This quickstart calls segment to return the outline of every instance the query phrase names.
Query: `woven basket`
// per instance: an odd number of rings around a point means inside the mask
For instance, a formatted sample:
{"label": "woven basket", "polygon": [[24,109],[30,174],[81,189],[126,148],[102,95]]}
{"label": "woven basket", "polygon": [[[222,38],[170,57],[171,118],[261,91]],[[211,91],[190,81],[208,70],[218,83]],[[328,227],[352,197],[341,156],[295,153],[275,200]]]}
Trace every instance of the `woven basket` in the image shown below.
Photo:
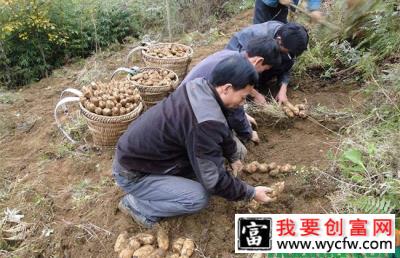
{"label": "woven basket", "polygon": [[82,115],[87,119],[88,127],[92,135],[94,144],[98,146],[105,147],[114,147],[116,144],[119,138],[126,130],[129,124],[135,119],[139,116],[143,109],[143,104],[141,103],[133,110],[129,113],[124,115],[118,116],[106,116],[98,115],[89,111],[79,103]]}
{"label": "woven basket", "polygon": [[[141,50],[141,55],[142,59],[146,66],[151,67],[160,67],[168,69],[174,71],[178,76],[179,80],[183,80],[187,73],[189,65],[192,59],[193,51],[191,47],[181,44],[175,43],[158,43],[156,44],[149,45],[146,47],[136,47],[128,54],[127,59],[129,60],[130,55],[137,51]],[[161,58],[149,55],[147,51],[152,48],[160,48],[170,44],[174,44],[187,49],[188,54],[183,57],[167,57]]]}
{"label": "woven basket", "polygon": [[146,105],[147,106],[153,106],[166,97],[176,88],[179,82],[179,78],[177,74],[174,72],[165,68],[149,67],[139,69],[143,72],[143,71],[156,70],[158,71],[163,69],[168,71],[174,73],[176,78],[172,86],[148,86],[142,85],[132,80],[130,75],[128,75],[128,79],[134,87],[138,88],[139,91],[142,98]]}

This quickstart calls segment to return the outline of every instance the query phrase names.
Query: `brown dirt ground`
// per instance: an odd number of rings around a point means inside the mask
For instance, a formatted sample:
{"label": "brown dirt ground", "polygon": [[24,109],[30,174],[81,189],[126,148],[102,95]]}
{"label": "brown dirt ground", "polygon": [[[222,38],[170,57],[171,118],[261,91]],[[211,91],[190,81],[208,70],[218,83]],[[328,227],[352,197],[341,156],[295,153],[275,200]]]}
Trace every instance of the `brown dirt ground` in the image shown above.
{"label": "brown dirt ground", "polygon": [[[113,150],[94,150],[84,153],[62,149],[65,143],[54,122],[52,112],[62,90],[68,87],[80,88],[76,79],[84,70],[82,64],[76,63],[61,69],[51,77],[16,92],[14,104],[0,104],[0,116],[3,122],[0,126],[0,174],[1,182],[0,209],[3,210],[7,207],[19,209],[24,216],[23,221],[31,223],[31,229],[25,241],[0,243],[9,250],[16,249],[14,254],[23,257],[117,257],[112,248],[119,233],[126,230],[132,234],[144,230],[117,210],[117,204],[123,193],[113,182],[110,173]],[[259,133],[263,143],[257,146],[250,145],[248,160],[253,160],[292,164],[306,168],[294,174],[275,179],[260,174],[239,176],[253,184],[267,185],[273,182],[285,180],[286,190],[275,203],[260,208],[257,212],[264,213],[325,213],[331,210],[328,195],[334,191],[334,184],[325,178],[308,172],[311,166],[325,168],[328,164],[326,152],[337,144],[337,137],[321,126],[307,120],[297,120],[287,129],[272,128],[259,125]],[[193,238],[198,248],[195,257],[233,257],[234,249],[234,213],[249,213],[248,207],[243,203],[232,203],[219,198],[213,198],[208,208],[197,214],[189,216],[168,219],[161,224],[170,230],[170,238],[185,236]],[[351,92],[358,87],[353,85],[347,86],[338,82],[328,87],[321,87],[320,81],[308,79],[304,81],[297,80],[301,90],[291,91],[290,95],[296,104],[306,98],[311,106],[319,104],[335,109],[340,109],[352,106]],[[220,29],[225,35],[209,45],[196,47],[192,66],[208,55],[223,48],[231,34],[250,23],[252,12],[248,11],[223,24]],[[106,56],[100,61],[106,64],[108,74],[123,63],[123,58],[131,47],[126,45],[115,55]],[[53,233],[46,236],[45,231]]]}

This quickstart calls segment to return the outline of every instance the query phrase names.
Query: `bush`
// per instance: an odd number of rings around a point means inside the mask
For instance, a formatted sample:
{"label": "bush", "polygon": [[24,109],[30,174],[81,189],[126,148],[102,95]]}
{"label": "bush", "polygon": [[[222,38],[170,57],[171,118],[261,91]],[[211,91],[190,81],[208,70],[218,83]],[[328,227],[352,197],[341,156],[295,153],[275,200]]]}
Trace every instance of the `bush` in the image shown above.
{"label": "bush", "polygon": [[0,20],[1,27],[0,36],[0,82],[9,88],[13,88],[47,76],[52,69],[66,63],[70,58],[75,56],[86,57],[92,52],[117,41],[121,42],[123,38],[129,35],[138,36],[141,31],[141,22],[139,13],[133,1],[102,1],[82,2],[75,0],[30,0],[7,0],[1,3]]}

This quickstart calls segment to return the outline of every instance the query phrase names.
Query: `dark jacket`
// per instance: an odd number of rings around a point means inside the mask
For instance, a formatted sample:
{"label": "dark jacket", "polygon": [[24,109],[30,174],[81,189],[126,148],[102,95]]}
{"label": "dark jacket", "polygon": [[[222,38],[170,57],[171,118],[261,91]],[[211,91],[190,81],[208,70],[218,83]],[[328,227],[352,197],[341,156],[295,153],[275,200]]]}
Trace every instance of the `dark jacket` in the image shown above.
{"label": "dark jacket", "polygon": [[236,153],[236,145],[224,115],[224,109],[222,103],[214,89],[205,79],[199,78],[180,86],[175,92],[131,123],[127,131],[122,135],[117,144],[116,159],[123,168],[134,173],[175,175],[177,176],[190,173],[195,175],[197,179],[211,194],[215,194],[230,200],[250,199],[254,194],[254,188],[227,172],[224,163],[224,157],[231,162],[237,160]]}
{"label": "dark jacket", "polygon": [[[228,44],[227,48],[240,51],[246,50],[249,41],[254,38],[259,37],[267,37],[275,38],[277,32],[280,27],[285,24],[278,21],[270,21],[264,23],[251,25],[234,34],[234,35]],[[291,69],[294,63],[295,59],[293,58],[289,58],[288,54],[282,54],[282,61],[281,65],[273,67],[269,70],[263,72],[260,76],[259,86],[263,87],[264,83],[277,75],[278,83],[289,83]]]}
{"label": "dark jacket", "polygon": [[[236,55],[241,55],[238,51],[227,50],[223,50],[215,53],[211,55],[204,59],[194,67],[190,71],[182,82],[182,84],[197,78],[204,78],[209,81],[211,74],[212,71],[220,61],[231,56]],[[252,136],[252,128],[245,114],[243,107],[234,110],[230,110],[226,112],[226,116],[228,124],[232,130],[234,130],[238,137],[240,139],[245,142],[250,140]]]}

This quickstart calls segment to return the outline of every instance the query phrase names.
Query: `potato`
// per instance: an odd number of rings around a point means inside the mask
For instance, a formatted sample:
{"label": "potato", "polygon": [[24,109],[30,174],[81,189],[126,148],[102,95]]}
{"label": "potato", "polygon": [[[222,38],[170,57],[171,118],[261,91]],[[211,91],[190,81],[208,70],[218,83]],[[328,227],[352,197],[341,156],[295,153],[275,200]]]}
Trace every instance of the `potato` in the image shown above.
{"label": "potato", "polygon": [[307,109],[306,108],[304,104],[298,104],[296,105],[295,105],[300,111],[303,110]]}
{"label": "potato", "polygon": [[180,253],[184,242],[185,240],[185,238],[181,238],[183,237],[177,239],[173,242],[172,246],[172,250],[175,252]]}
{"label": "potato", "polygon": [[299,108],[295,106],[288,101],[284,102],[283,104],[291,110],[294,114],[294,115],[298,115],[300,110],[299,109]]}
{"label": "potato", "polygon": [[128,232],[124,231],[118,236],[114,246],[114,251],[116,252],[120,252],[128,246]]}
{"label": "potato", "polygon": [[99,103],[99,107],[103,109],[104,108],[106,107],[106,102],[102,100],[100,100]]}
{"label": "potato", "polygon": [[184,240],[181,252],[181,256],[186,256],[190,257],[193,254],[195,246],[193,240],[189,239],[185,239],[185,242]]}
{"label": "potato", "polygon": [[120,115],[123,115],[127,113],[127,112],[126,108],[122,107],[121,107],[119,111]]}
{"label": "potato", "polygon": [[90,112],[94,113],[96,108],[96,107],[93,103],[89,103],[87,108]]}
{"label": "potato", "polygon": [[99,99],[96,97],[91,97],[90,99],[91,103],[93,103],[97,108],[99,105]]}
{"label": "potato", "polygon": [[307,114],[305,111],[306,110],[301,110],[298,115],[299,115],[299,117],[303,118],[307,118],[308,115]]}
{"label": "potato", "polygon": [[111,109],[107,108],[105,108],[102,110],[102,114],[105,116],[111,116],[112,114],[112,113]]}
{"label": "potato", "polygon": [[165,257],[168,258],[180,258],[180,255],[175,253],[171,254],[169,254]]}
{"label": "potato", "polygon": [[107,100],[106,103],[106,108],[110,109],[111,110],[114,106],[114,105],[113,101],[109,100]]}
{"label": "potato", "polygon": [[164,258],[166,254],[166,250],[160,249],[160,248],[155,250],[147,257],[150,258]]}
{"label": "potato", "polygon": [[268,164],[268,170],[272,170],[277,168],[277,164],[274,162],[272,162]]}
{"label": "potato", "polygon": [[288,117],[293,118],[295,115],[292,110],[289,109],[289,108],[285,106],[282,108],[285,113]]}
{"label": "potato", "polygon": [[260,165],[259,163],[258,169],[260,172],[265,173],[269,171],[268,169],[268,165],[265,163],[261,163]]}
{"label": "potato", "polygon": [[160,228],[157,233],[157,243],[159,248],[166,251],[169,247],[169,240],[167,232],[164,229]]}
{"label": "potato", "polygon": [[138,249],[133,253],[133,257],[142,258],[148,258],[149,255],[154,251],[154,247],[151,245],[144,245]]}
{"label": "potato", "polygon": [[270,176],[278,176],[276,175],[280,174],[280,172],[278,168],[274,168],[276,169],[272,169],[269,173]]}
{"label": "potato", "polygon": [[95,109],[95,113],[99,115],[102,115],[102,108],[98,107],[96,108]]}
{"label": "potato", "polygon": [[254,173],[258,170],[259,164],[257,161],[254,161],[246,165],[245,170],[246,171],[249,173]]}
{"label": "potato", "polygon": [[131,237],[130,239],[129,237],[128,244],[129,248],[133,250],[134,251],[135,251],[140,248],[141,244],[135,237]]}
{"label": "potato", "polygon": [[120,252],[118,257],[121,258],[132,258],[134,251],[129,248],[126,248],[124,249]]}
{"label": "potato", "polygon": [[155,238],[152,234],[144,233],[140,233],[135,236],[135,237],[141,244],[150,245],[154,243],[155,239]]}
{"label": "potato", "polygon": [[113,107],[112,110],[112,116],[119,116],[120,115],[119,112],[119,108],[115,107]]}
{"label": "potato", "polygon": [[285,186],[285,182],[281,181],[283,182],[279,182],[272,185],[271,187],[273,190],[271,194],[271,197],[276,197],[283,192]]}
{"label": "potato", "polygon": [[281,173],[287,173],[292,171],[292,166],[290,164],[286,164],[282,166],[281,166],[279,170]]}
{"label": "potato", "polygon": [[126,106],[127,102],[127,101],[124,97],[123,99],[121,99],[120,103],[124,108]]}

